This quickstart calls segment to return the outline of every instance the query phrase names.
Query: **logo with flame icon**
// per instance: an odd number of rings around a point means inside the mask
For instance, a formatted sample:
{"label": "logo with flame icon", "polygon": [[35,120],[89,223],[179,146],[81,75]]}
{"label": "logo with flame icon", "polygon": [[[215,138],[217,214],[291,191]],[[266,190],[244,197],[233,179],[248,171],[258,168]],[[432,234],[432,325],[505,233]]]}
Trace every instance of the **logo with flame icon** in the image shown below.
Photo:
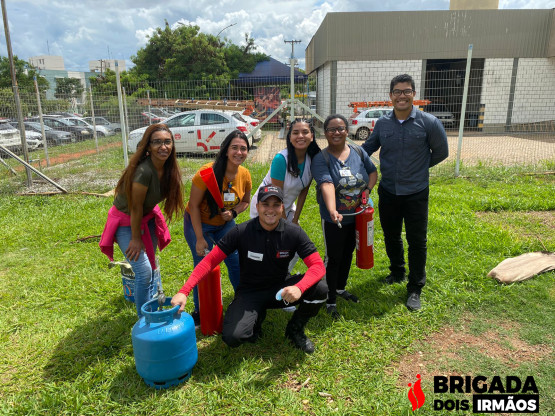
{"label": "logo with flame icon", "polygon": [[417,380],[412,387],[412,383],[408,383],[408,386],[411,387],[408,392],[408,398],[412,405],[412,410],[414,411],[422,407],[425,401],[425,396],[422,390],[421,385],[421,374],[416,374]]}

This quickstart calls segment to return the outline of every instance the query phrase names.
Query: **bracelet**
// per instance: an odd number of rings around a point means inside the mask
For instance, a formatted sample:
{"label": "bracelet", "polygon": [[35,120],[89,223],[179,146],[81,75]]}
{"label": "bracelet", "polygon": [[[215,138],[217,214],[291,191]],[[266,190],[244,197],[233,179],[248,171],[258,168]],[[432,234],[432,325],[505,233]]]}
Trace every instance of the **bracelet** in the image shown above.
{"label": "bracelet", "polygon": [[238,214],[236,210],[235,209],[231,209],[232,215],[234,219],[236,218]]}

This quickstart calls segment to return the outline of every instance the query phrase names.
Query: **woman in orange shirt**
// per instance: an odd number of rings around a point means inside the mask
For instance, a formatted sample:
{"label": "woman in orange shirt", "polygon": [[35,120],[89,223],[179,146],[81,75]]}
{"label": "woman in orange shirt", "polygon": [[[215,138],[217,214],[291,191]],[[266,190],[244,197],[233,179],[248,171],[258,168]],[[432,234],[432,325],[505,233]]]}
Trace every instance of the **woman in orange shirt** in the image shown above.
{"label": "woman in orange shirt", "polygon": [[[199,169],[192,180],[190,195],[184,218],[184,232],[186,240],[191,250],[195,266],[201,261],[203,257],[213,246],[220,239],[234,226],[237,215],[249,207],[252,184],[250,172],[241,165],[246,159],[250,148],[246,135],[237,130],[228,135],[223,142],[214,162],[207,163]],[[212,166],[224,204],[224,209],[220,209],[200,176],[200,171]],[[239,283],[239,258],[236,251],[225,259],[231,284],[235,290]],[[192,314],[195,324],[199,324],[199,306],[198,293],[195,287],[193,295],[195,308]]]}

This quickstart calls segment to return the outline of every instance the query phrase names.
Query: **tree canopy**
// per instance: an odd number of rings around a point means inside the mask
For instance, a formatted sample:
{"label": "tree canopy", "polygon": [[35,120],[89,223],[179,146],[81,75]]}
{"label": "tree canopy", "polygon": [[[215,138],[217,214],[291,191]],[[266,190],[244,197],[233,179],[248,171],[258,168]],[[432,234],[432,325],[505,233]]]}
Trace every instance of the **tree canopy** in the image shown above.
{"label": "tree canopy", "polygon": [[[49,84],[47,80],[39,75],[35,68],[27,62],[14,56],[14,64],[18,86],[20,89],[24,89],[30,91],[34,91],[34,86],[33,77],[37,75],[37,82],[39,86],[39,91],[43,91],[49,87]],[[9,60],[8,57],[0,56],[0,88],[11,88],[12,84]]]}
{"label": "tree canopy", "polygon": [[218,37],[200,32],[200,28],[195,25],[182,25],[173,30],[167,22],[164,28],[158,28],[150,38],[146,46],[138,50],[136,55],[130,58],[136,66],[130,70],[130,73],[147,75],[149,81],[177,81],[207,79],[236,79],[240,72],[251,72],[258,62],[269,59],[265,54],[252,52],[256,49],[254,39],[245,34],[245,46],[238,46],[227,40],[223,41]]}
{"label": "tree canopy", "polygon": [[77,98],[83,93],[84,89],[81,83],[81,80],[76,78],[57,78],[54,96],[57,98]]}

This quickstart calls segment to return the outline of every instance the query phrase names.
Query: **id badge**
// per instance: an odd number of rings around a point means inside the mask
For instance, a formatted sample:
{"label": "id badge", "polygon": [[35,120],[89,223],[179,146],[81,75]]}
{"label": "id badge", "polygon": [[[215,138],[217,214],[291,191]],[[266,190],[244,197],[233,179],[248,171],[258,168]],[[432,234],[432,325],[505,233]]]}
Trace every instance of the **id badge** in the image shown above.
{"label": "id badge", "polygon": [[341,168],[339,171],[341,177],[350,177],[351,175],[351,173],[350,168],[346,167],[345,168]]}
{"label": "id badge", "polygon": [[227,192],[223,194],[224,198],[224,202],[234,202],[236,197],[235,193],[227,193]]}

